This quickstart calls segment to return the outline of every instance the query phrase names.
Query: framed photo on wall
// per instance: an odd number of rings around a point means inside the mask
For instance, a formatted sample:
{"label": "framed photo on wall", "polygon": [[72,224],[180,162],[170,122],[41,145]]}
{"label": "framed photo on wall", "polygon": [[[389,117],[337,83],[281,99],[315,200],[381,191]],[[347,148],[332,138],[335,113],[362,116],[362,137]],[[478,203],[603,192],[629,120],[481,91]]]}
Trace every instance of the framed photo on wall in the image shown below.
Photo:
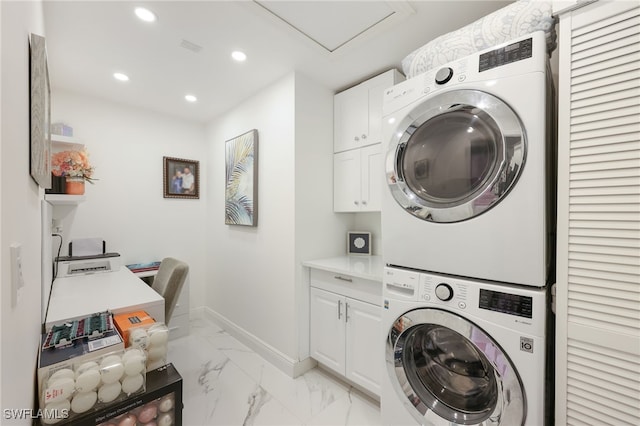
{"label": "framed photo on wall", "polygon": [[225,224],[232,225],[257,226],[258,202],[258,173],[257,169],[258,159],[258,131],[254,129],[225,142]]}
{"label": "framed photo on wall", "polygon": [[198,199],[200,190],[199,186],[199,161],[190,160],[165,156],[163,159],[163,188],[164,198],[177,198]]}
{"label": "framed photo on wall", "polygon": [[51,175],[51,145],[50,122],[50,89],[45,41],[44,37],[32,33],[29,38],[30,106],[30,173],[35,182],[44,189],[50,189],[52,180]]}

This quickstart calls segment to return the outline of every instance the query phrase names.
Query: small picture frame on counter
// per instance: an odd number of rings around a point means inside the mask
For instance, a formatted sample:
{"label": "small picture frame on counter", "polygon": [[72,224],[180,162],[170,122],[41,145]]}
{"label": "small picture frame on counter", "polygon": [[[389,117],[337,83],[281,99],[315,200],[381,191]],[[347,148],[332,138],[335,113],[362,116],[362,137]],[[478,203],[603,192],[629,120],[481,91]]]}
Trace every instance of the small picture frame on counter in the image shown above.
{"label": "small picture frame on counter", "polygon": [[347,235],[347,253],[350,255],[354,254],[361,255],[371,255],[371,232],[365,232],[349,231]]}

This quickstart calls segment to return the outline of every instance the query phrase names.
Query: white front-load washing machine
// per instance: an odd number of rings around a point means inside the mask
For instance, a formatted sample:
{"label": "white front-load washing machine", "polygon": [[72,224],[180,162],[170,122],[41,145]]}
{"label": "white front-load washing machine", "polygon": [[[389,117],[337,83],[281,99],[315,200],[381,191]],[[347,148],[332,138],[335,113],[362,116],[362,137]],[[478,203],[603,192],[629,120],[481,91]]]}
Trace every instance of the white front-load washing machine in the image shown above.
{"label": "white front-load washing machine", "polygon": [[383,189],[382,214],[382,250],[385,263],[429,271],[509,283],[542,287],[551,282],[555,225],[555,156],[553,140],[553,85],[550,77],[544,33],[538,32],[469,56],[405,81],[384,91],[383,145],[387,189]]}
{"label": "white front-load washing machine", "polygon": [[424,425],[543,426],[548,420],[550,400],[549,372],[546,332],[548,317],[545,288],[506,285],[389,267],[384,270],[382,330],[385,343],[385,370],[381,384],[381,412],[383,425]]}

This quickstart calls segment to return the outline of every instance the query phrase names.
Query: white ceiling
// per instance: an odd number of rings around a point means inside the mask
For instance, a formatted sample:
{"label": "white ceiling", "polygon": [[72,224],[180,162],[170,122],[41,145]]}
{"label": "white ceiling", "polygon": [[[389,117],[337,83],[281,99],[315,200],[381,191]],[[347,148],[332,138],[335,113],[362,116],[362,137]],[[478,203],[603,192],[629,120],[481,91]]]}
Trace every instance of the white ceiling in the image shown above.
{"label": "white ceiling", "polygon": [[[512,2],[509,1],[288,1],[77,1],[45,0],[44,15],[51,86],[141,107],[200,122],[209,121],[293,70],[300,72],[334,90],[339,91],[367,78],[393,67],[400,69],[401,60],[413,50],[441,35],[459,28]],[[158,22],[146,23],[138,20],[132,11],[137,6],[145,6],[157,14]],[[249,58],[243,63],[234,62],[229,56],[232,50],[243,50]],[[127,73],[131,80],[123,84],[113,79],[112,74],[117,71]],[[188,92],[196,95],[199,100],[191,105],[183,99]]]}

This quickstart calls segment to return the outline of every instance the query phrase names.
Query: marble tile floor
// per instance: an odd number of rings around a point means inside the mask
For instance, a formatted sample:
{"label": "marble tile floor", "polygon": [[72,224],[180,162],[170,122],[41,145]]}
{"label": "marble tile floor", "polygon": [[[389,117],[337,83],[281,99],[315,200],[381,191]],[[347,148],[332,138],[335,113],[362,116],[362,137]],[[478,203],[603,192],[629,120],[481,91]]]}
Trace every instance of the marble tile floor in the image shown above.
{"label": "marble tile floor", "polygon": [[294,425],[325,426],[353,425],[381,425],[379,403],[318,367],[295,379],[288,376],[210,321],[203,319],[191,320],[191,335],[170,341],[168,357],[183,377],[183,424],[187,426]]}

